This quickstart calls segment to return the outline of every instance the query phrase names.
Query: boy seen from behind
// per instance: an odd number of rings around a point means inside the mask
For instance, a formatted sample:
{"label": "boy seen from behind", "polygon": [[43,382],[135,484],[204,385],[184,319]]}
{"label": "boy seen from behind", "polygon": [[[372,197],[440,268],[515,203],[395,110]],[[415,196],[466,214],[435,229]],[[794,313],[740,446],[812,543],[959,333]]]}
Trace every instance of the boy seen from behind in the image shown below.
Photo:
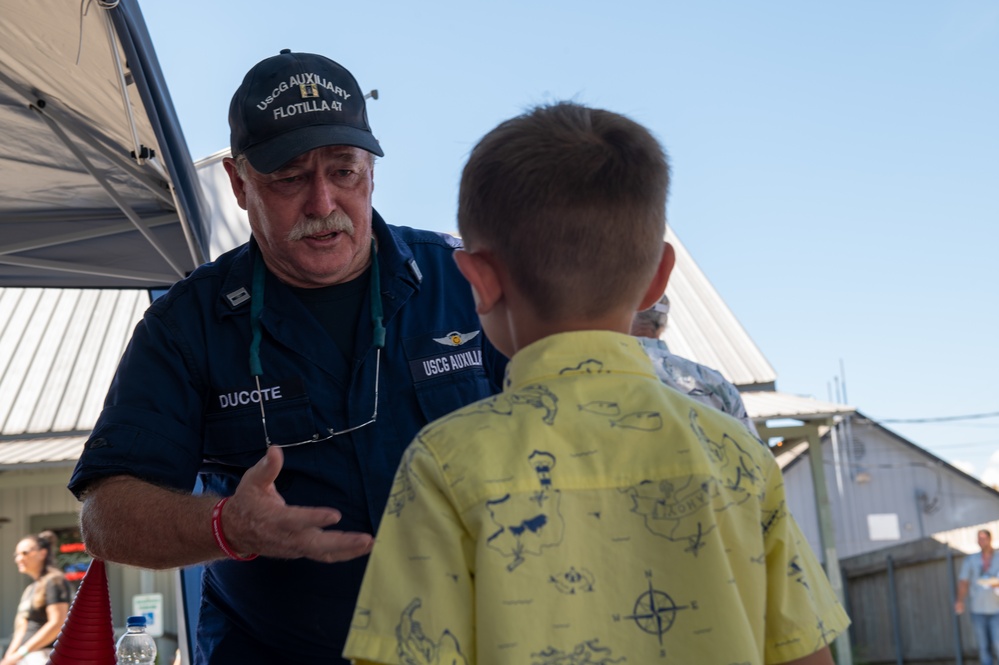
{"label": "boy seen from behind", "polygon": [[639,341],[628,334],[634,312],[650,307],[664,291],[675,256],[664,240],[669,168],[662,147],[645,128],[622,116],[569,102],[540,107],[500,124],[474,147],[460,181],[458,224],[466,247],[455,258],[472,287],[485,334],[510,360],[502,393],[454,412],[422,429],[403,457],[369,563],[344,656],[356,662],[567,665],[579,663],[832,663],[828,645],[849,623],[785,504],[781,474],[771,454],[738,421],[661,384]]}

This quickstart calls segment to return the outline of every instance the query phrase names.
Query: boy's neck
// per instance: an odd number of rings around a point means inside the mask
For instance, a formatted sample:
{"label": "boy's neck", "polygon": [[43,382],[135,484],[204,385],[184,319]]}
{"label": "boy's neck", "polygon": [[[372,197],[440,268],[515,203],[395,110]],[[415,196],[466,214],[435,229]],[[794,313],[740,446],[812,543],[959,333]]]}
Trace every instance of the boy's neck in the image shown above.
{"label": "boy's neck", "polygon": [[615,332],[629,335],[633,312],[628,310],[623,312],[616,311],[597,318],[568,319],[555,321],[546,321],[531,313],[516,312],[511,314],[509,320],[512,334],[511,338],[514,345],[514,352],[546,337],[560,333],[586,331],[604,331]]}

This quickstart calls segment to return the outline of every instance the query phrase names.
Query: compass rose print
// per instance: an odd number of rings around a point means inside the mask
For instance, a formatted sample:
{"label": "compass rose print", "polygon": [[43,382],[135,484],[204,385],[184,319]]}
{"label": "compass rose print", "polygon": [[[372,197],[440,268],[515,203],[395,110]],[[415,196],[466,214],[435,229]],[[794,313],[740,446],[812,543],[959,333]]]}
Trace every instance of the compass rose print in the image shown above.
{"label": "compass rose print", "polygon": [[631,619],[640,630],[649,634],[656,635],[661,647],[663,635],[669,631],[676,619],[677,613],[681,610],[696,609],[696,604],[686,605],[677,605],[668,594],[652,587],[651,572],[647,572],[645,577],[649,578],[647,591],[637,597],[632,614],[623,616],[622,618]]}

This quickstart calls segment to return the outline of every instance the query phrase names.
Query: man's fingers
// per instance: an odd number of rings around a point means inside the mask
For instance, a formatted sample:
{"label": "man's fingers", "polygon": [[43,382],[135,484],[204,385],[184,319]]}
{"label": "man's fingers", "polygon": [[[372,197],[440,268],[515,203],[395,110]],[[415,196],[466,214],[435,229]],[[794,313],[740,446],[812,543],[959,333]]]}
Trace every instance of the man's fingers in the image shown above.
{"label": "man's fingers", "polygon": [[342,517],[341,512],[333,508],[321,507],[287,506],[281,516],[281,520],[286,530],[297,533],[307,531],[312,528],[320,529],[339,523]]}
{"label": "man's fingers", "polygon": [[330,530],[326,529],[340,522],[342,515],[335,508],[294,506],[287,505],[276,491],[274,484],[283,466],[283,452],[278,447],[269,447],[264,457],[245,473],[233,498],[226,510],[226,535],[230,536],[230,529],[234,532],[229,543],[242,545],[249,551],[278,558],[308,558],[329,563],[349,560],[368,553],[372,547],[373,536],[365,533]]}
{"label": "man's fingers", "polygon": [[260,552],[276,558],[306,558],[328,563],[344,561],[369,553],[373,543],[373,536],[365,533],[312,528],[301,531],[288,531],[281,537],[273,537],[277,534],[270,534],[268,541],[260,548]]}
{"label": "man's fingers", "polygon": [[[328,538],[328,534],[341,532],[326,531],[327,528],[340,522],[342,515],[335,508],[290,506],[283,503],[279,506],[273,506],[265,511],[258,511],[253,518],[247,518],[253,529],[245,535],[245,546],[252,546],[254,552],[278,558],[296,558],[305,557],[326,560],[320,557],[327,551],[337,547],[337,540]],[[343,560],[359,554],[339,557],[333,560]],[[351,553],[358,548],[352,543],[349,547]],[[372,538],[365,534],[359,534],[368,539]]]}
{"label": "man's fingers", "polygon": [[355,532],[327,531],[312,544],[320,549],[314,554],[306,554],[308,558],[328,563],[346,561],[369,553],[373,545],[374,539],[370,534]]}

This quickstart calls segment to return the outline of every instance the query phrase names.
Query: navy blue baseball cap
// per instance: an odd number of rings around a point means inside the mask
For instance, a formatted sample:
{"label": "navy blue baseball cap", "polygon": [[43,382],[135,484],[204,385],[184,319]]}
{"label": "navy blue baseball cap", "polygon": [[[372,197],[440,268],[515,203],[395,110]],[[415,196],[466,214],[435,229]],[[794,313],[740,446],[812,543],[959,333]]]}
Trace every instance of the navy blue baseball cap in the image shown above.
{"label": "navy blue baseball cap", "polygon": [[383,151],[371,131],[367,116],[364,95],[352,74],[339,64],[321,55],[292,52],[286,48],[277,55],[257,63],[246,75],[231,101],[229,115],[231,151],[233,156],[244,155],[256,171],[271,173],[299,155],[319,147],[334,145],[346,145],[361,148],[378,156],[383,156]]}

